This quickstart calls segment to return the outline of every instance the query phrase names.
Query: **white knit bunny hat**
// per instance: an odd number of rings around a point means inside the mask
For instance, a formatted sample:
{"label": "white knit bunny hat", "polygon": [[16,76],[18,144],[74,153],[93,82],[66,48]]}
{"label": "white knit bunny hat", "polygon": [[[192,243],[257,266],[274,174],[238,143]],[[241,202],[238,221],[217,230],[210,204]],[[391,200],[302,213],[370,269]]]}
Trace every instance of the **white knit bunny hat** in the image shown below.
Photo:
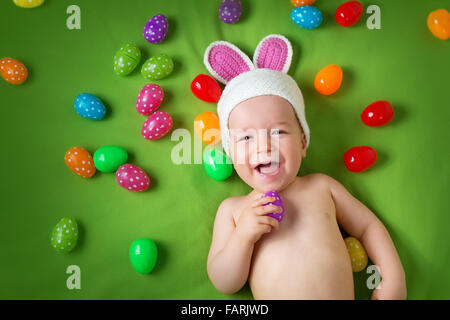
{"label": "white knit bunny hat", "polygon": [[231,43],[224,41],[215,41],[208,46],[204,55],[204,64],[214,78],[226,85],[218,104],[217,111],[219,118],[222,141],[222,145],[226,153],[230,156],[229,147],[229,138],[228,119],[231,112],[236,105],[250,98],[265,95],[275,95],[284,98],[291,104],[295,111],[306,138],[306,146],[308,147],[310,139],[310,132],[306,120],[303,96],[295,80],[287,74],[292,60],[292,46],[288,39],[281,35],[274,34],[266,36],[258,45],[253,56],[253,63],[247,55]]}

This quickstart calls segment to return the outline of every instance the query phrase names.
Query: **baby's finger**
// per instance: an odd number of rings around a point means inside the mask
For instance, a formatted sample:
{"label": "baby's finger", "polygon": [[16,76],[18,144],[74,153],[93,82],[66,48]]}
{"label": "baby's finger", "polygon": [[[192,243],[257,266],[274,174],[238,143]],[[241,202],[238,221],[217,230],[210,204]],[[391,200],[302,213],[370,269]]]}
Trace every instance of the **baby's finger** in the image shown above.
{"label": "baby's finger", "polygon": [[264,224],[269,225],[278,230],[279,226],[279,224],[278,220],[270,216],[261,216],[263,217],[259,217],[258,222]]}
{"label": "baby's finger", "polygon": [[270,204],[269,205],[263,206],[258,207],[254,209],[257,215],[262,215],[260,216],[270,213],[280,213],[282,212],[282,208],[281,207]]}
{"label": "baby's finger", "polygon": [[274,197],[263,197],[261,198],[256,200],[252,203],[252,207],[255,207],[253,208],[272,202],[273,202],[277,199]]}

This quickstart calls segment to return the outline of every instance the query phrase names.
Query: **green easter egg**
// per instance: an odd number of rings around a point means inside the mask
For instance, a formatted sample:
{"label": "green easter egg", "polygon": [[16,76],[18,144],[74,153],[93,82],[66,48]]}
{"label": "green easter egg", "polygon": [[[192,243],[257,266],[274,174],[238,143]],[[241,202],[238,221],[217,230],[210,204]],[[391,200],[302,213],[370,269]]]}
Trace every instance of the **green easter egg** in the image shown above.
{"label": "green easter egg", "polygon": [[156,263],[158,254],[158,250],[156,244],[152,239],[147,238],[145,239],[137,239],[131,244],[129,252],[131,263],[134,268],[137,272],[141,274],[145,274],[150,273],[153,269]]}
{"label": "green easter egg", "polygon": [[125,164],[128,159],[128,155],[126,150],[119,146],[103,146],[96,151],[93,156],[94,162],[96,169],[102,172],[115,172],[121,165]]}
{"label": "green easter egg", "polygon": [[231,175],[233,171],[233,167],[231,163],[231,159],[221,150],[212,148],[206,148],[203,154],[203,164],[208,175],[213,179],[217,181],[222,181],[226,179]]}
{"label": "green easter egg", "polygon": [[134,45],[130,43],[127,43],[120,48],[116,53],[114,57],[114,71],[117,75],[121,76],[125,76],[131,73],[136,67],[139,63],[141,59],[141,53],[139,49]]}
{"label": "green easter egg", "polygon": [[142,67],[141,72],[145,79],[150,80],[157,80],[162,79],[166,77],[172,73],[174,66],[172,59],[168,55],[164,54],[159,54],[161,55],[154,56],[150,58],[144,63]]}
{"label": "green easter egg", "polygon": [[51,245],[53,249],[60,253],[66,254],[73,250],[77,243],[78,239],[78,227],[75,219],[68,217],[63,217],[53,229],[51,236]]}

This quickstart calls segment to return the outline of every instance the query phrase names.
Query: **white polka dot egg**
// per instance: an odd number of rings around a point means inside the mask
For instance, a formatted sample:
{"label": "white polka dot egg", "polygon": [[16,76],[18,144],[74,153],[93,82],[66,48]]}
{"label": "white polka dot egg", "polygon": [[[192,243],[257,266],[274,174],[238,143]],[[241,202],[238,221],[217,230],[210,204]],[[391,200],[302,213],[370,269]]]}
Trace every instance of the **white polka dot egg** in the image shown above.
{"label": "white polka dot egg", "polygon": [[136,103],[136,109],[139,114],[147,115],[155,111],[160,105],[164,98],[164,93],[161,87],[155,84],[148,84],[143,87],[140,92],[137,98]]}
{"label": "white polka dot egg", "polygon": [[43,4],[44,2],[44,0],[13,0],[14,3],[18,6],[24,8],[34,8],[39,6]]}
{"label": "white polka dot egg", "polygon": [[120,166],[116,173],[116,179],[120,186],[127,190],[134,191],[145,191],[150,185],[150,180],[147,174],[140,168],[134,165],[129,164],[125,164]]}
{"label": "white polka dot egg", "polygon": [[148,140],[156,140],[161,138],[167,134],[171,130],[173,125],[173,121],[171,117],[167,112],[163,111],[156,111],[148,117],[143,126],[141,133],[144,138]]}

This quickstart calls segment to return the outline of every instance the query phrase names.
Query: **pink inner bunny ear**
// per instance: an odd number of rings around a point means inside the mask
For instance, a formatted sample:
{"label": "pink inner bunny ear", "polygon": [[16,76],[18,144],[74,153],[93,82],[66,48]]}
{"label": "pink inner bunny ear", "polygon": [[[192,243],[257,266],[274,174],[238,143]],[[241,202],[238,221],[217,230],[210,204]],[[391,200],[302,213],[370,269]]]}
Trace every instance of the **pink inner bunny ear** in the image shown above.
{"label": "pink inner bunny ear", "polygon": [[212,43],[211,43],[205,51],[204,60],[205,65],[210,73],[218,80],[223,83],[226,84],[235,77],[242,73],[252,70],[255,67],[249,57],[238,48],[232,44],[224,41],[217,41]]}
{"label": "pink inner bunny ear", "polygon": [[291,63],[292,57],[292,48],[291,44],[288,39],[281,35],[269,35],[262,40],[258,45],[255,51],[254,58],[254,65],[258,68],[266,68],[279,71],[286,73],[288,72]]}

